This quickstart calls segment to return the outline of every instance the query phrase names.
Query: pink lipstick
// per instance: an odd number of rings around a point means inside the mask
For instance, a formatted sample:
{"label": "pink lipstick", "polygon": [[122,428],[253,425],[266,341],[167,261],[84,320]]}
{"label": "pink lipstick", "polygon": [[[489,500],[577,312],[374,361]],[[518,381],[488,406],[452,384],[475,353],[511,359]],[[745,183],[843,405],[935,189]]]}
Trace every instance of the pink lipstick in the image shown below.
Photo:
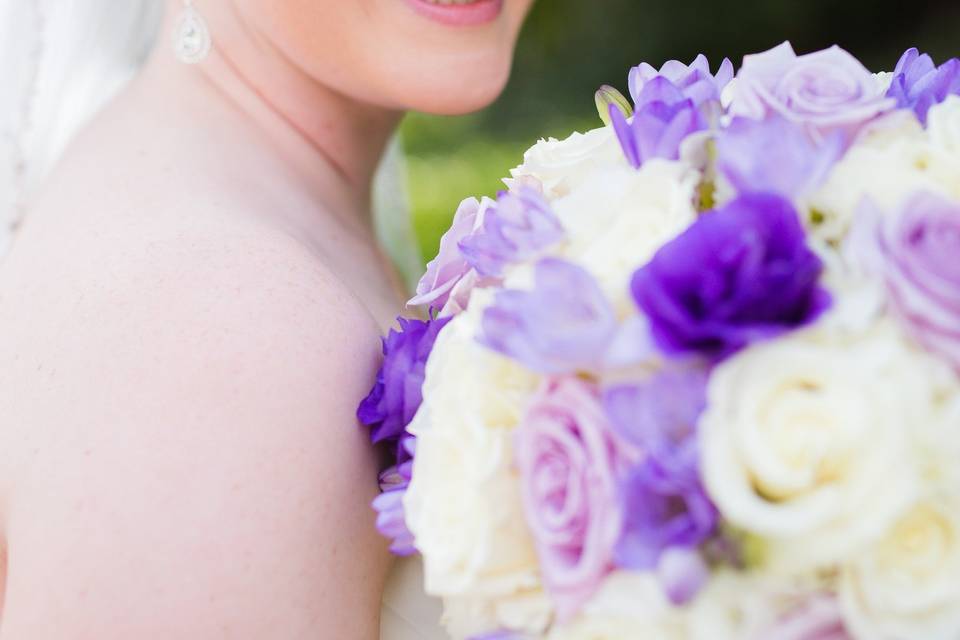
{"label": "pink lipstick", "polygon": [[418,13],[427,18],[449,26],[476,26],[488,23],[496,19],[502,10],[504,0],[405,0]]}

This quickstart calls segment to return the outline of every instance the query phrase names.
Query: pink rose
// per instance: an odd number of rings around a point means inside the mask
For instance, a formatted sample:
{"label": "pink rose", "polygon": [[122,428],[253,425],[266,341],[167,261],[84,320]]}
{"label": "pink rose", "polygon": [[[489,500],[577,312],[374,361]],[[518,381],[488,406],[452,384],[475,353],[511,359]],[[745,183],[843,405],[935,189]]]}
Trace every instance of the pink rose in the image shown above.
{"label": "pink rose", "polygon": [[852,136],[865,123],[880,114],[895,108],[895,100],[885,97],[885,88],[878,83],[872,73],[850,54],[837,46],[798,57],[789,43],[785,43],[763,53],[745,56],[743,65],[736,78],[735,95],[730,107],[731,115],[760,119],[773,112],[822,134],[834,131],[842,131]]}
{"label": "pink rose", "polygon": [[821,594],[810,598],[779,619],[773,626],[757,636],[755,640],[852,640],[845,628],[840,605],[833,596]]}
{"label": "pink rose", "polygon": [[588,600],[611,569],[613,549],[621,533],[623,521],[622,507],[618,498],[617,470],[624,462],[624,455],[609,425],[596,389],[578,378],[563,378],[548,381],[533,400],[516,435],[516,458],[520,472],[526,516],[538,551],[544,583],[555,600],[560,620],[568,620]]}
{"label": "pink rose", "polygon": [[926,348],[944,358],[960,372],[960,231],[960,204],[929,192],[918,192],[907,199],[898,212],[881,212],[867,200],[862,207],[854,239],[866,243],[866,251],[874,250],[876,256],[868,266],[884,276],[892,309],[913,337]]}
{"label": "pink rose", "polygon": [[460,205],[455,215],[451,226],[441,239],[438,254],[427,266],[427,271],[418,283],[416,294],[407,304],[414,306],[427,305],[439,310],[444,308],[455,289],[458,304],[454,305],[453,312],[459,311],[476,281],[475,277],[466,277],[473,271],[462,255],[458,246],[460,242],[482,226],[485,212],[493,204],[492,200],[485,198],[482,202],[474,198],[467,198]]}

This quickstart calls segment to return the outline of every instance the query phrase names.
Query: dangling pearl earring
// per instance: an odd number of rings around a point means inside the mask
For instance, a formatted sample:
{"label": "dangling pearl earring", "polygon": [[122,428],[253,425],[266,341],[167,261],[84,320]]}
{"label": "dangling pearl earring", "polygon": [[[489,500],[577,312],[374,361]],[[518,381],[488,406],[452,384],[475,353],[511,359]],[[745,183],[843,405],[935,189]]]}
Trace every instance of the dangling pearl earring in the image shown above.
{"label": "dangling pearl earring", "polygon": [[194,8],[192,0],[184,0],[184,8],[176,23],[174,31],[174,52],[180,61],[187,64],[196,64],[204,60],[209,53],[212,43],[211,35],[205,20],[199,12]]}

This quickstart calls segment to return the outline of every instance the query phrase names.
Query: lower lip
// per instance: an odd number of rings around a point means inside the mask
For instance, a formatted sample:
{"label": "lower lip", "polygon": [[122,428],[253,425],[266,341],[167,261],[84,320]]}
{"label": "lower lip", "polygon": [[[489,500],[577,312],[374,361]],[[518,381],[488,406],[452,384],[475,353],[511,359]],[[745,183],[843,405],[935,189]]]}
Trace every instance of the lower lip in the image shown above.
{"label": "lower lip", "polygon": [[491,22],[499,16],[503,6],[503,0],[478,0],[472,3],[459,5],[455,4],[444,5],[431,3],[424,0],[407,0],[408,4],[418,13],[427,18],[449,26],[476,26]]}

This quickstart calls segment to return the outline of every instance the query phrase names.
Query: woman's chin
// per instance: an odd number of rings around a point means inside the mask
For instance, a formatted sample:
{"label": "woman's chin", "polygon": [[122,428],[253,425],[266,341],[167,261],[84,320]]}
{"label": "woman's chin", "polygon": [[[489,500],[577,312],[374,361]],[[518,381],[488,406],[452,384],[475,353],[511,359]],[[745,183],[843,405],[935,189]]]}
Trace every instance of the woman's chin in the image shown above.
{"label": "woman's chin", "polygon": [[499,65],[500,67],[487,67],[487,73],[478,73],[476,69],[466,70],[460,73],[425,74],[426,83],[422,81],[405,85],[398,102],[406,109],[437,115],[463,115],[480,110],[488,106],[498,98],[506,87],[509,77],[509,65]]}

